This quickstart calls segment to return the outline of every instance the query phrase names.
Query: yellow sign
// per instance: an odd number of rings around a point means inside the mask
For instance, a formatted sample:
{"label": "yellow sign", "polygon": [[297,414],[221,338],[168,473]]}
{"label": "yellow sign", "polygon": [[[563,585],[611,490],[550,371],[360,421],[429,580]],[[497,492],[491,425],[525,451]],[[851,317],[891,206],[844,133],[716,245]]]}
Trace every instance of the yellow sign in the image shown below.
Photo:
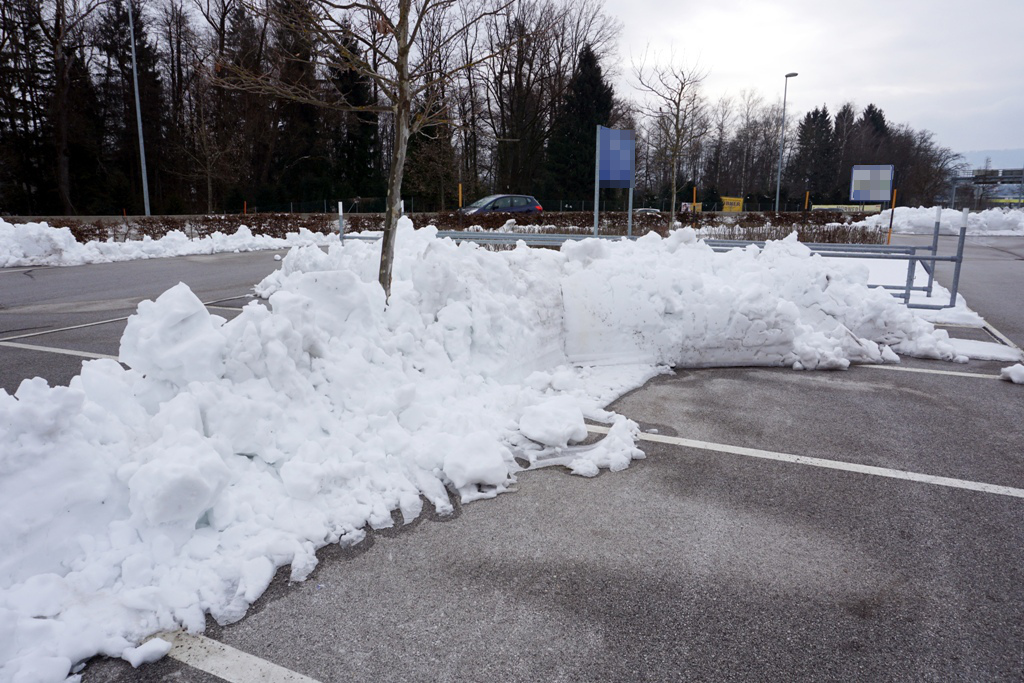
{"label": "yellow sign", "polygon": [[696,213],[697,212],[702,212],[703,210],[703,204],[701,203],[694,203],[690,205],[690,207],[691,211]]}
{"label": "yellow sign", "polygon": [[723,212],[741,212],[743,209],[743,197],[721,197],[723,204]]}

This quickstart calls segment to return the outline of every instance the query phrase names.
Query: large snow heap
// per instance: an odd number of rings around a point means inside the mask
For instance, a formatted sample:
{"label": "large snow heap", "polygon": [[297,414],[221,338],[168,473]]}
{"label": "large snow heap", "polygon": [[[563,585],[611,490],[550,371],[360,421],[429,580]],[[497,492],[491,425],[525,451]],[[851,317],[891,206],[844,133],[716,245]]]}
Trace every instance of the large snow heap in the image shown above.
{"label": "large snow heap", "polygon": [[[283,565],[295,581],[305,579],[318,563],[314,551],[328,543],[358,543],[370,528],[416,519],[426,503],[443,514],[453,509],[452,491],[465,503],[513,488],[517,472],[550,456],[582,475],[623,468],[643,454],[635,447],[636,424],[602,407],[669,366],[770,365],[809,369],[846,367],[852,362],[896,362],[895,352],[950,359],[955,355],[944,334],[918,319],[885,292],[866,287],[866,271],[815,256],[793,239],[716,255],[688,229],[632,242],[585,240],[554,250],[519,247],[501,253],[437,238],[432,228],[415,231],[401,222],[392,297],[387,305],[377,281],[379,241],[296,247],[257,290],[270,304],[251,303],[231,322],[211,314],[183,283],[139,307],[122,336],[120,360],[87,361],[68,387],[48,387],[43,379],[26,380],[14,395],[0,395],[0,680],[58,680],[95,653],[135,660],[133,647],[149,634],[183,627],[202,632],[207,612],[222,624],[241,618]],[[565,449],[586,436],[585,418],[612,424],[611,433],[595,446]]]}

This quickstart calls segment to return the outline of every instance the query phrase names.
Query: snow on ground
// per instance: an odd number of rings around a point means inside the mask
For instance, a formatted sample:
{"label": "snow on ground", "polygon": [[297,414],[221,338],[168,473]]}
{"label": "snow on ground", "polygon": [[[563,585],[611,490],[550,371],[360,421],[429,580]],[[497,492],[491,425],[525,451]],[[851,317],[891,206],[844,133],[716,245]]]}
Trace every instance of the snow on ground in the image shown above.
{"label": "snow on ground", "polygon": [[[207,612],[221,624],[240,620],[282,566],[301,581],[317,566],[316,549],[331,543],[358,543],[370,529],[410,522],[429,505],[443,514],[452,511],[451,491],[464,503],[512,490],[521,469],[558,463],[583,476],[624,468],[644,454],[635,445],[636,424],[603,409],[610,401],[671,366],[761,365],[838,370],[860,362],[898,362],[897,353],[952,360],[960,357],[949,339],[882,290],[869,288],[866,267],[813,255],[794,238],[716,255],[687,227],[664,239],[652,234],[633,242],[588,240],[564,244],[560,251],[519,247],[497,252],[437,238],[434,228],[418,230],[401,221],[390,303],[376,282],[380,243],[359,241],[295,247],[256,290],[268,303],[252,302],[231,322],[210,313],[184,283],[139,306],[121,339],[120,360],[89,360],[68,387],[48,387],[44,379],[25,380],[13,396],[0,391],[0,664],[0,681],[58,681],[96,653],[140,663],[162,654],[160,645],[137,647],[150,634],[180,628],[202,632]],[[608,436],[590,447],[577,444],[586,433],[584,418],[612,425]]]}
{"label": "snow on ground", "polygon": [[1024,384],[1024,364],[1019,363],[1002,369],[1001,368],[1000,378],[1018,384]]}
{"label": "snow on ground", "polygon": [[[938,207],[896,207],[894,217],[889,209],[855,224],[873,228],[888,229],[892,220],[893,233],[918,234],[933,234]],[[968,213],[967,235],[1024,235],[1024,210],[997,208]],[[945,235],[958,234],[963,222],[963,211],[950,209],[941,209],[940,233]]]}
{"label": "snow on ground", "polygon": [[122,242],[117,241],[78,243],[68,227],[50,227],[45,223],[10,224],[0,219],[0,267],[33,266],[64,266],[189,255],[281,249],[308,244],[326,245],[337,241],[337,236],[314,233],[302,228],[283,239],[253,234],[247,226],[241,225],[233,236],[217,232],[210,236],[191,240],[182,231],[172,231],[160,239],[145,237],[141,240]]}
{"label": "snow on ground", "polygon": [[966,339],[957,339],[951,338],[950,341],[958,353],[972,359],[1011,362],[1024,361],[1024,357],[1019,349],[1001,343]]}

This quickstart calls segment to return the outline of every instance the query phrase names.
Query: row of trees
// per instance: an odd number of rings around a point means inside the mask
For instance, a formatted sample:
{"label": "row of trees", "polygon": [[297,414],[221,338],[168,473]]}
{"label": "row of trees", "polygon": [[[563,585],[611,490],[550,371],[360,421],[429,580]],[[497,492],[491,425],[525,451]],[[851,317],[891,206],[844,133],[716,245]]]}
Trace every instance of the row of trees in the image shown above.
{"label": "row of trees", "polygon": [[[594,0],[376,0],[350,4],[320,0],[4,0],[0,10],[0,212],[20,214],[83,214],[142,213],[142,189],[126,2],[132,2],[142,120],[152,208],[155,213],[220,212],[299,201],[415,195],[417,208],[452,209],[460,182],[468,199],[490,192],[524,192],[546,199],[586,200],[593,196],[594,131],[597,124],[637,130],[637,204],[690,199],[693,186],[710,203],[725,194],[768,205],[774,197],[782,105],[750,90],[711,102],[702,91],[706,73],[669,56],[643,58],[630,66],[636,99],[616,95],[612,85],[620,24]],[[825,106],[790,120],[782,194],[800,202],[808,191],[815,202],[840,202],[847,198],[852,164],[895,163],[903,202],[929,202],[945,191],[958,158],[926,132],[888,123],[880,107],[842,104],[833,116]]]}

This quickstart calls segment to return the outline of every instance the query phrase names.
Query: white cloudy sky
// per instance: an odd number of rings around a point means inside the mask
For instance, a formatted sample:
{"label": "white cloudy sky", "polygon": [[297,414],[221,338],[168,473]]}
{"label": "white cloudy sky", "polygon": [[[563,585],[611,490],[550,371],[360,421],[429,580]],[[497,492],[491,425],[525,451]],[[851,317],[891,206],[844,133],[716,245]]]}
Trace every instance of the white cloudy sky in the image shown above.
{"label": "white cloudy sky", "polygon": [[758,90],[768,101],[782,100],[785,73],[798,72],[799,76],[788,81],[787,113],[800,115],[825,103],[833,113],[844,102],[851,101],[860,109],[872,102],[883,109],[889,121],[932,131],[940,144],[959,152],[1024,148],[1024,0],[778,0],[774,2],[751,0],[716,0],[710,3],[681,0],[605,0],[605,10],[624,24],[620,44],[622,80],[628,80],[631,57],[639,57],[646,47],[665,55],[672,48],[690,64],[697,63],[710,71],[705,83],[706,92],[714,98],[746,89]]}

